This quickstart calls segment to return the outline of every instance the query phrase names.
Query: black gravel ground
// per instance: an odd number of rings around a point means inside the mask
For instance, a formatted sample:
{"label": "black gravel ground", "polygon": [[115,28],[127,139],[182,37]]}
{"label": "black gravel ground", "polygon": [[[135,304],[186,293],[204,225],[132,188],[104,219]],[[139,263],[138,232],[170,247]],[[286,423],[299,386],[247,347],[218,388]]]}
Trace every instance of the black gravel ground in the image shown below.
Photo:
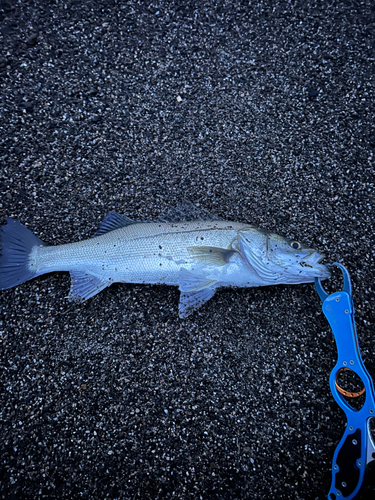
{"label": "black gravel ground", "polygon": [[[303,241],[326,252],[328,261],[342,261],[352,274],[360,346],[368,370],[375,378],[374,247],[374,99],[375,9],[373,1],[241,1],[93,0],[0,1],[0,78],[1,100],[0,147],[0,224],[8,215],[27,225],[43,240],[56,245],[89,237],[110,209],[137,219],[152,220],[185,199],[228,220],[244,221]],[[330,395],[328,377],[336,359],[336,347],[313,285],[288,286],[222,291],[186,321],[177,318],[179,292],[173,287],[114,285],[83,305],[68,303],[69,275],[63,273],[45,276],[0,294],[1,387],[0,492],[2,499],[78,498],[97,499],[325,499],[330,486],[332,456],[345,428],[345,416]],[[375,475],[372,471],[358,499],[375,498]]]}

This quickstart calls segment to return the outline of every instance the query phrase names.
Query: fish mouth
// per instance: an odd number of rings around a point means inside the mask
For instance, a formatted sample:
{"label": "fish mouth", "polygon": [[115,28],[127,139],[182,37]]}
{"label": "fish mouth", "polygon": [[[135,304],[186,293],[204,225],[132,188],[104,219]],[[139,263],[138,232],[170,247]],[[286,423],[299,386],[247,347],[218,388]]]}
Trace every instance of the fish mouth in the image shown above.
{"label": "fish mouth", "polygon": [[322,279],[328,279],[331,275],[331,274],[327,266],[320,263],[325,259],[325,255],[318,252],[311,252],[308,256],[303,258],[300,262],[301,267],[303,267],[304,271],[311,276],[318,277]]}

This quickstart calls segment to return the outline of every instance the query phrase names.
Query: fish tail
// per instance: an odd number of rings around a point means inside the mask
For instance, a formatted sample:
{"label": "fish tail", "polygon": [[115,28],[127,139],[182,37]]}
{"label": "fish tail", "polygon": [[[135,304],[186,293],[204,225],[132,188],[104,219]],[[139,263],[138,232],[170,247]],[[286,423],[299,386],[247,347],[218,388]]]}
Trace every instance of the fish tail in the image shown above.
{"label": "fish tail", "polygon": [[11,288],[42,274],[44,272],[35,272],[30,268],[29,257],[32,250],[35,246],[46,245],[22,224],[9,217],[6,219],[7,224],[0,227],[0,290]]}

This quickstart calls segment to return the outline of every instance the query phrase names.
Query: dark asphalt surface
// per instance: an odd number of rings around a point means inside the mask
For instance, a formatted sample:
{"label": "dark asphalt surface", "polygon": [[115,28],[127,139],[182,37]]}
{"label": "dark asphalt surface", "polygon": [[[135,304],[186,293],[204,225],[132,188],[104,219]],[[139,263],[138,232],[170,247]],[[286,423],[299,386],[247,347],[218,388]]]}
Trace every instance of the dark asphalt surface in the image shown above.
{"label": "dark asphalt surface", "polygon": [[[21,1],[0,1],[0,224],[8,215],[25,224],[43,240],[54,245],[90,237],[107,212],[112,209],[136,219],[152,220],[186,198],[197,206],[229,220],[244,221],[302,241],[325,252],[329,262],[341,261],[352,274],[360,348],[369,372],[375,378],[374,247],[374,118],[375,8],[371,0],[338,2],[235,1]],[[345,429],[345,417],[332,398],[327,380],[336,360],[335,343],[313,285],[222,291],[187,320],[178,319],[178,290],[171,287],[114,285],[83,305],[68,303],[69,277],[67,273],[44,276],[0,294],[0,498],[5,499],[77,498],[98,499],[325,499],[330,488],[332,454]],[[357,499],[375,498],[374,464],[367,484]]]}

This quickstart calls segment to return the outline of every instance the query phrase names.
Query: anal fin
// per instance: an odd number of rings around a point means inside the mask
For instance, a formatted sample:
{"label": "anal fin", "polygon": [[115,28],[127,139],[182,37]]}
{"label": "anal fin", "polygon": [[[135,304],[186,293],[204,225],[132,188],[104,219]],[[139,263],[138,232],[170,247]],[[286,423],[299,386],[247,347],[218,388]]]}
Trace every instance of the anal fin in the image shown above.
{"label": "anal fin", "polygon": [[71,281],[71,286],[69,296],[70,300],[76,300],[85,301],[94,296],[112,283],[107,280],[103,280],[91,274],[78,271],[70,271]]}

